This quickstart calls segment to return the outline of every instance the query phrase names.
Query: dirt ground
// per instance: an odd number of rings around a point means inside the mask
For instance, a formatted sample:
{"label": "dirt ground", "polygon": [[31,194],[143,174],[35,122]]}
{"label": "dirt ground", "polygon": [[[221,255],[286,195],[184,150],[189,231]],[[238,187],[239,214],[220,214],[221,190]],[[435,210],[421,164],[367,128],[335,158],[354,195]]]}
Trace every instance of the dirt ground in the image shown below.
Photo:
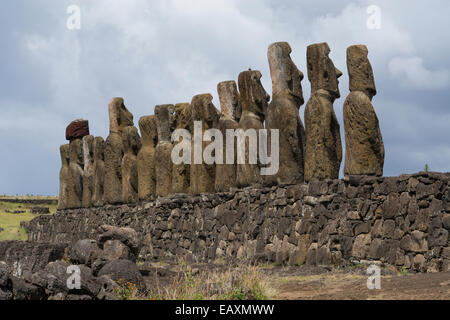
{"label": "dirt ground", "polygon": [[277,292],[276,299],[287,300],[417,300],[450,300],[450,272],[442,273],[412,274],[401,274],[392,272],[388,272],[381,276],[380,285],[381,289],[367,289],[367,280],[370,275],[365,275],[362,270],[350,270],[338,271],[334,270],[323,272],[305,272],[297,268],[288,270],[277,269],[267,272],[271,275],[270,286]]}

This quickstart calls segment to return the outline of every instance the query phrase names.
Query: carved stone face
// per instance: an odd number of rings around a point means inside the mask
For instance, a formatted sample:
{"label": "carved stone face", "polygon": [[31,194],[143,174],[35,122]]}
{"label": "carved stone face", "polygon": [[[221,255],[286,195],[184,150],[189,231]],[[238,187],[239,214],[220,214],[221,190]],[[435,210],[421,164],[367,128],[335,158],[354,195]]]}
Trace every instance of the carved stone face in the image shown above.
{"label": "carved stone face", "polygon": [[170,131],[171,113],[175,106],[171,105],[159,105],[155,107],[155,111],[157,127],[158,137],[158,141],[170,141],[171,132]]}
{"label": "carved stone face", "polygon": [[370,99],[377,94],[374,78],[372,67],[368,58],[368,48],[364,45],[356,45],[350,46],[347,50],[347,66],[349,74],[350,82],[350,91],[363,91],[368,95]]}
{"label": "carved stone face", "polygon": [[62,166],[65,166],[69,164],[70,155],[69,152],[69,144],[65,144],[60,146],[60,154],[61,158]]}
{"label": "carved stone face", "polygon": [[260,80],[262,76],[260,71],[256,71],[249,70],[240,73],[238,81],[239,89],[240,93],[241,101],[242,112],[248,111],[253,113],[260,117],[263,122],[264,116],[266,112],[270,98],[270,97],[265,90]]}
{"label": "carved stone face", "polygon": [[217,127],[217,124],[219,120],[219,113],[212,102],[213,98],[211,94],[201,94],[193,97],[191,104],[192,112],[192,121],[201,121],[208,126],[205,129]]}
{"label": "carved stone face", "polygon": [[219,96],[221,108],[221,113],[228,116],[237,121],[241,118],[241,110],[239,94],[236,83],[235,81],[225,81],[218,84],[217,89]]}
{"label": "carved stone face", "polygon": [[273,95],[275,96],[287,91],[291,95],[292,95],[300,106],[304,103],[303,93],[301,83],[304,77],[303,73],[300,71],[290,57],[292,50],[290,46],[287,42],[278,42],[270,45],[268,51],[268,57],[272,80],[273,90]]}
{"label": "carved stone face", "polygon": [[150,116],[145,116],[140,118],[139,123],[140,130],[142,137],[143,143],[145,144],[149,144],[153,146],[157,145],[158,138],[157,127],[156,118],[155,114]]}
{"label": "carved stone face", "polygon": [[96,137],[94,140],[93,149],[94,155],[94,159],[99,160],[104,160],[104,139],[101,137]]}
{"label": "carved stone face", "polygon": [[323,89],[329,92],[334,99],[340,98],[339,83],[338,79],[343,73],[335,67],[333,61],[329,57],[330,48],[327,43],[321,43],[308,46],[307,51],[308,77],[311,83],[311,88],[312,92]]}
{"label": "carved stone face", "polygon": [[110,132],[116,132],[121,133],[125,127],[129,126],[133,126],[133,116],[129,110],[125,107],[123,98],[113,98],[110,103],[109,106],[110,130]]}
{"label": "carved stone face", "polygon": [[83,157],[82,140],[80,139],[75,139],[70,142],[69,147],[69,151],[70,163],[73,164],[77,164],[81,166],[83,166]]}
{"label": "carved stone face", "polygon": [[174,114],[175,120],[175,129],[186,129],[190,131],[191,120],[192,114],[191,107],[190,103],[180,103],[175,105],[175,110]]}
{"label": "carved stone face", "polygon": [[136,127],[132,126],[128,126],[123,130],[122,140],[125,152],[131,152],[136,155],[141,147],[141,141]]}
{"label": "carved stone face", "polygon": [[92,162],[93,160],[93,146],[94,138],[92,135],[88,135],[88,136],[83,137],[82,141],[83,149],[84,164],[87,164]]}

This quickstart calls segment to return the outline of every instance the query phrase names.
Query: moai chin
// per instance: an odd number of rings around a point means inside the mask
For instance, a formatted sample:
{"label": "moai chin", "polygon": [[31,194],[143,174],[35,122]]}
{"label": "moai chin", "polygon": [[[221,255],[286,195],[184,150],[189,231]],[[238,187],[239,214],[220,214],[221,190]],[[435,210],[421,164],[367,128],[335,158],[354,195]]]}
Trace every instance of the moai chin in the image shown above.
{"label": "moai chin", "polygon": [[95,137],[93,144],[94,166],[94,177],[93,181],[94,187],[94,191],[92,197],[92,205],[96,207],[103,206],[104,202],[104,180],[105,172],[104,153],[105,143],[103,137]]}
{"label": "moai chin", "polygon": [[75,139],[70,142],[69,147],[69,154],[70,184],[67,204],[67,208],[71,209],[80,208],[82,207],[83,180],[83,160],[82,139]]}
{"label": "moai chin", "polygon": [[[262,75],[259,71],[248,70],[240,73],[238,80],[238,83],[241,101],[242,113],[239,123],[239,129],[245,131],[249,129],[253,129],[257,131],[264,128],[263,125],[270,97],[263,87],[260,80]],[[249,164],[249,139],[246,138],[245,149],[245,164],[237,164],[237,186],[241,188],[249,186],[260,187],[263,185],[263,180],[260,174],[260,164]],[[256,141],[256,146],[259,144]]]}
{"label": "moai chin", "polygon": [[[177,164],[173,163],[172,172],[172,178],[171,193],[189,193],[190,183],[190,165],[182,163],[183,164]],[[174,116],[174,129],[182,129],[186,130],[191,133],[192,131],[191,126],[193,125],[192,120],[191,107],[190,103],[180,103],[175,105]],[[175,147],[177,142],[173,141]]]}
{"label": "moai chin", "polygon": [[68,198],[70,193],[74,193],[76,192],[68,189],[73,186],[71,183],[71,176],[69,164],[69,144],[65,144],[60,146],[61,165],[62,164],[59,175],[60,188],[58,200],[58,210],[68,209]]}
{"label": "moai chin", "polygon": [[345,163],[344,170],[344,175],[383,175],[383,170],[385,151],[382,136],[379,126],[379,122],[371,101],[373,97],[377,94],[372,68],[369,60],[367,47],[363,45],[354,45],[347,48],[347,65],[350,81],[350,93],[346,99],[343,110],[346,145]]}
{"label": "moai chin", "polygon": [[156,123],[157,123],[158,143],[155,151],[156,153],[155,160],[156,182],[156,196],[167,197],[171,192],[172,170],[173,163],[171,157],[173,146],[171,142],[171,133],[170,129],[171,123],[171,110],[173,110],[173,105],[159,105],[155,107]]}
{"label": "moai chin", "polygon": [[83,157],[84,162],[83,177],[82,207],[87,208],[92,207],[92,199],[94,192],[94,159],[93,148],[94,138],[91,134],[83,137],[82,141]]}
{"label": "moai chin", "polygon": [[122,140],[124,151],[124,155],[122,161],[121,167],[122,171],[122,198],[124,203],[135,203],[139,201],[138,192],[138,181],[137,158],[138,153],[141,147],[141,139],[139,135],[136,127],[132,126],[128,126],[123,130],[122,135]]}
{"label": "moai chin", "polygon": [[105,143],[105,149],[104,153],[105,163],[104,198],[105,202],[109,204],[118,204],[122,203],[122,172],[121,165],[124,151],[123,150],[122,133],[125,128],[129,126],[133,126],[133,116],[124,105],[124,100],[121,98],[113,98],[109,104],[110,133]]}
{"label": "moai chin", "polygon": [[303,93],[301,83],[304,77],[303,73],[299,70],[292,60],[290,56],[292,50],[290,46],[287,42],[278,42],[270,45],[268,49],[268,58],[272,81],[272,100],[268,108],[266,119],[266,129],[279,129],[279,169],[277,174],[271,176],[267,176],[265,180],[267,184],[271,185],[282,184],[296,184],[304,182],[304,161],[305,139],[305,130],[299,114],[299,108],[304,102]]}
{"label": "moai chin", "polygon": [[139,188],[138,187],[139,195],[139,199],[142,201],[150,201],[156,196],[156,182],[155,159],[155,152],[158,140],[156,118],[153,114],[152,116],[145,116],[140,118],[139,123],[140,130],[142,137],[142,146],[138,154],[137,161],[138,178]]}
{"label": "moai chin", "polygon": [[[195,154],[192,158],[190,170],[190,193],[195,194],[210,193],[215,191],[215,177],[216,171],[215,164],[206,164],[202,156],[202,162],[195,164]],[[193,97],[191,104],[192,118],[193,123],[197,121],[202,122],[202,132],[200,133],[203,137],[204,132],[209,129],[217,128],[219,119],[219,113],[212,102],[213,98],[211,94],[201,94]],[[210,143],[202,139],[202,155],[205,149]],[[192,151],[194,155],[196,149],[194,145],[196,140],[194,135],[192,138]]]}
{"label": "moai chin", "polygon": [[227,152],[226,148],[227,142],[227,136],[226,132],[228,129],[237,130],[239,125],[238,123],[241,113],[240,99],[236,83],[235,81],[225,81],[218,84],[217,89],[220,101],[221,113],[218,125],[218,128],[221,132],[224,140],[223,157],[224,164],[216,164],[215,187],[216,192],[225,192],[236,186],[236,160],[237,162],[236,153],[236,139],[233,135],[234,142],[233,155],[232,154],[233,164],[227,164]]}
{"label": "moai chin", "polygon": [[339,171],[342,158],[342,148],[340,134],[340,127],[333,108],[333,103],[340,95],[338,84],[338,79],[342,74],[334,65],[329,56],[330,49],[327,43],[321,43],[308,46],[307,54],[308,77],[311,84],[312,93],[311,97],[306,106],[305,113],[306,140],[305,157],[305,181],[309,181],[330,179],[337,179],[339,175]]}

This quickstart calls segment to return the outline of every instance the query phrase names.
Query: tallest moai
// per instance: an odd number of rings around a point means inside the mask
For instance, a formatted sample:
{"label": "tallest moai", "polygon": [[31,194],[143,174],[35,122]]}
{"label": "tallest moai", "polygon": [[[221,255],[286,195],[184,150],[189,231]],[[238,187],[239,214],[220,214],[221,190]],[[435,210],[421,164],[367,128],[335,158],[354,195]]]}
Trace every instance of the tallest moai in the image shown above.
{"label": "tallest moai", "polygon": [[268,49],[268,58],[272,81],[272,101],[269,105],[266,120],[266,125],[267,129],[279,129],[279,148],[280,152],[279,157],[280,164],[278,173],[272,176],[267,176],[266,181],[270,184],[294,184],[303,183],[304,179],[304,158],[305,130],[299,115],[299,108],[304,102],[303,93],[301,83],[304,77],[303,73],[299,70],[292,60],[290,54],[292,50],[290,46],[287,42],[278,42],[270,45]]}
{"label": "tallest moai", "polygon": [[368,58],[368,51],[366,46],[362,45],[354,45],[347,48],[347,64],[350,81],[350,93],[345,101],[343,109],[346,145],[346,152],[344,174],[349,175],[382,175],[385,155],[384,146],[379,126],[379,122],[371,102],[372,98],[377,94],[372,68]]}
{"label": "tallest moai", "polygon": [[343,74],[334,65],[329,56],[330,49],[327,43],[321,43],[308,46],[307,53],[308,77],[311,83],[311,97],[306,106],[305,113],[306,140],[305,169],[305,181],[332,179],[337,179],[339,175],[339,171],[342,158],[342,148],[340,134],[340,127],[333,108],[333,103],[340,95],[338,84],[339,84],[338,78]]}
{"label": "tallest moai", "polygon": [[124,105],[124,100],[121,98],[113,98],[109,104],[110,133],[105,143],[105,150],[104,154],[105,162],[104,197],[106,203],[111,204],[115,204],[122,203],[122,171],[121,166],[124,153],[122,138],[124,128],[128,126],[133,126],[133,116]]}

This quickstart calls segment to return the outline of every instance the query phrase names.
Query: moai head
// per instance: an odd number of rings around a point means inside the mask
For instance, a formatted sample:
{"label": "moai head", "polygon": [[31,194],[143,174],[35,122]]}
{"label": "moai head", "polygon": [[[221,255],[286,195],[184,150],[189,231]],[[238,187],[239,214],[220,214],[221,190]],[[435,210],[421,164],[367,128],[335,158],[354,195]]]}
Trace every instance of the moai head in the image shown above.
{"label": "moai head", "polygon": [[225,81],[218,84],[217,89],[219,96],[221,111],[222,114],[235,120],[238,122],[241,116],[241,109],[239,93],[237,89],[236,81]]}
{"label": "moai head", "polygon": [[144,145],[148,145],[151,146],[156,147],[158,140],[157,124],[155,115],[150,115],[152,116],[145,116],[140,118],[139,122],[139,126],[142,137],[142,141]]}
{"label": "moai head", "polygon": [[191,104],[192,117],[192,121],[202,121],[204,126],[206,125],[206,128],[202,128],[205,129],[216,128],[220,117],[219,113],[212,102],[213,98],[211,94],[201,94],[193,97]]}
{"label": "moai head", "polygon": [[94,159],[97,160],[104,161],[104,145],[105,143],[103,138],[101,137],[95,137],[93,144],[93,149]]}
{"label": "moai head", "polygon": [[131,153],[135,155],[137,155],[141,147],[141,140],[136,127],[132,126],[128,126],[124,128],[122,135],[122,140],[125,154],[126,153]]}
{"label": "moai head", "polygon": [[133,126],[133,115],[128,110],[125,106],[123,98],[113,98],[109,104],[109,108],[110,132],[122,133],[123,129],[128,126]]}
{"label": "moai head", "polygon": [[260,71],[249,70],[240,73],[238,80],[238,84],[240,93],[242,112],[247,111],[251,112],[259,116],[262,121],[264,120],[264,116],[266,112],[270,98],[270,97],[265,90],[262,85],[260,80],[262,76]]}
{"label": "moai head", "polygon": [[65,144],[60,146],[60,153],[62,166],[68,166],[69,164],[70,155],[69,150],[69,144]]}
{"label": "moai head", "polygon": [[191,131],[192,114],[191,107],[190,103],[179,103],[175,105],[174,120],[175,118],[175,129],[185,129],[189,131]]}
{"label": "moai head", "polygon": [[362,91],[366,93],[371,100],[377,93],[374,78],[372,67],[368,58],[368,48],[364,45],[352,45],[347,50],[347,66],[349,74],[350,82],[350,91]]}
{"label": "moai head", "polygon": [[87,165],[88,163],[92,163],[94,158],[93,148],[94,138],[92,135],[88,135],[83,137],[82,142],[83,156],[84,164]]}
{"label": "moai head", "polygon": [[300,106],[304,103],[303,93],[301,83],[304,77],[303,73],[299,70],[290,57],[292,50],[290,46],[287,42],[278,42],[270,45],[268,49],[268,58],[272,81],[272,95],[274,96],[279,95],[285,92],[292,96]]}
{"label": "moai head", "polygon": [[317,44],[314,44],[307,47],[307,54],[308,76],[309,80],[311,83],[311,88],[312,92],[323,89],[329,92],[333,99],[339,98],[340,94],[338,85],[339,83],[338,78],[343,74],[334,65],[329,56],[330,49],[327,43],[321,43]]}
{"label": "moai head", "polygon": [[172,111],[175,107],[172,105],[159,105],[155,107],[155,111],[157,127],[158,137],[158,141],[163,142],[170,142],[171,140],[171,133],[170,129],[171,123],[171,117]]}
{"label": "moai head", "polygon": [[82,140],[80,139],[75,139],[70,142],[69,147],[69,152],[70,164],[77,164],[82,167],[83,167],[84,161],[82,144]]}

